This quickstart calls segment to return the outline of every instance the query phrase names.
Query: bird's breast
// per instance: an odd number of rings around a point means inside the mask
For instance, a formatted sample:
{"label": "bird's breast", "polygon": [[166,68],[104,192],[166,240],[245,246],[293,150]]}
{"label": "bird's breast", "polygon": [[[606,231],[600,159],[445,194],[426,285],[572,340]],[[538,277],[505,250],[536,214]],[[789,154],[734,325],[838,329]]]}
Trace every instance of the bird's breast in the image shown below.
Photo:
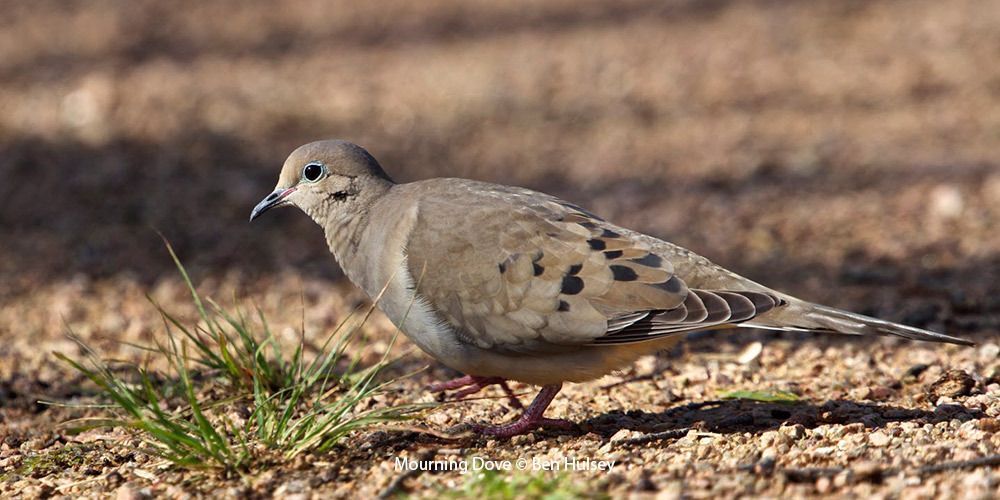
{"label": "bird's breast", "polygon": [[382,217],[373,217],[369,222],[356,250],[341,263],[349,279],[366,292],[376,305],[403,333],[428,354],[446,364],[458,347],[458,340],[452,327],[442,320],[429,302],[417,293],[418,278],[410,267],[406,254],[406,246],[417,216],[418,206],[412,205],[406,210],[385,210]]}

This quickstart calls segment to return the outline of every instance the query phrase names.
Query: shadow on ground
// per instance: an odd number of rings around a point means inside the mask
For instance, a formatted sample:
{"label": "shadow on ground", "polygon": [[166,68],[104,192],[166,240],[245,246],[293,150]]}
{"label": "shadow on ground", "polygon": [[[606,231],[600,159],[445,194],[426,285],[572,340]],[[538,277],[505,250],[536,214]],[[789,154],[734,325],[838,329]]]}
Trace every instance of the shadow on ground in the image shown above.
{"label": "shadow on ground", "polygon": [[800,424],[806,428],[814,428],[821,425],[832,424],[846,425],[859,423],[870,429],[882,427],[888,422],[913,421],[923,424],[931,424],[956,419],[963,421],[980,418],[981,412],[956,405],[943,405],[934,411],[930,411],[873,403],[861,403],[842,399],[828,401],[822,404],[804,403],[789,404],[767,403],[744,400],[731,400],[691,403],[669,409],[659,413],[648,413],[640,411],[612,412],[588,419],[580,423],[583,429],[608,437],[623,429],[651,433],[689,429],[717,433],[759,433],[786,425]]}

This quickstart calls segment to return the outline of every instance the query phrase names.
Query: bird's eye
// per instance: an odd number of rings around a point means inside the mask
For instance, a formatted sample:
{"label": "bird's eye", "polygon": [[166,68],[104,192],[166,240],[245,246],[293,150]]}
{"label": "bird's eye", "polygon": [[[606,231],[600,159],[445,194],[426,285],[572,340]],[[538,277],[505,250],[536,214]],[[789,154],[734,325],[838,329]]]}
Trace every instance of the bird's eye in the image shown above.
{"label": "bird's eye", "polygon": [[306,180],[310,182],[314,182],[320,179],[323,173],[323,167],[320,165],[315,163],[311,163],[306,165],[303,169],[302,173],[302,177]]}

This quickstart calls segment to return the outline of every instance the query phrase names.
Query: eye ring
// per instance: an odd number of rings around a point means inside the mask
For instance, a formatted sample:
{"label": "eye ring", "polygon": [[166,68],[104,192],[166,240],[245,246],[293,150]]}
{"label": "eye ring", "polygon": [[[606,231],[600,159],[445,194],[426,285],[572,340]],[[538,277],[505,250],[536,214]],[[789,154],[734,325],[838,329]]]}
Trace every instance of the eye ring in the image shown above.
{"label": "eye ring", "polygon": [[309,182],[315,182],[322,178],[325,171],[325,169],[321,163],[312,162],[305,165],[302,171],[302,179],[303,179]]}

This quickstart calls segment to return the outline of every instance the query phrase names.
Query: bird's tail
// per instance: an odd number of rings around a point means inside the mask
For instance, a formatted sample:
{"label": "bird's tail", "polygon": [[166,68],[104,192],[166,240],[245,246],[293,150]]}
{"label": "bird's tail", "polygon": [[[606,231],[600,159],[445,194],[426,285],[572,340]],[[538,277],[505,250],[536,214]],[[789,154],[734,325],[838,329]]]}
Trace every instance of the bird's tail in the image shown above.
{"label": "bird's tail", "polygon": [[807,302],[786,296],[782,298],[788,302],[787,306],[778,308],[771,313],[760,316],[740,326],[756,327],[771,329],[801,331],[816,331],[856,335],[872,335],[895,336],[914,340],[949,343],[963,345],[976,345],[971,341],[927,330],[891,322],[826,306]]}

